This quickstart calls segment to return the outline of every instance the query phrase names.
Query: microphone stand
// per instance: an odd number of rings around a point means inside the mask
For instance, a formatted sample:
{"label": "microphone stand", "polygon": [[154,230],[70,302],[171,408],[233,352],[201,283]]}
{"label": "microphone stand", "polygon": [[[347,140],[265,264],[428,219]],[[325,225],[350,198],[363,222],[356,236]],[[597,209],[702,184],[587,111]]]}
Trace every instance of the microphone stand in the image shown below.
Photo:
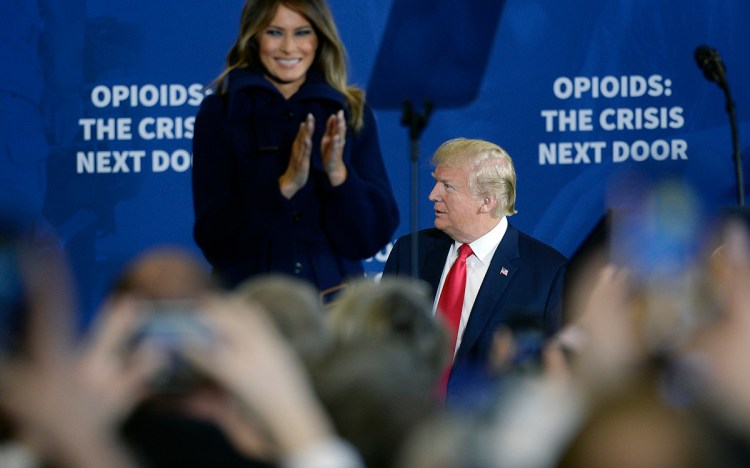
{"label": "microphone stand", "polygon": [[739,136],[735,110],[729,87],[726,80],[722,80],[719,84],[724,93],[726,101],[726,109],[729,114],[733,149],[733,157],[735,169],[738,203],[740,207],[744,207],[744,182]]}
{"label": "microphone stand", "polygon": [[425,100],[423,107],[425,112],[421,113],[414,110],[410,100],[406,99],[403,103],[403,111],[401,120],[401,124],[409,128],[410,150],[409,149],[411,174],[411,218],[410,231],[412,232],[411,247],[411,275],[414,279],[419,277],[418,258],[418,244],[419,242],[417,233],[419,225],[419,211],[418,207],[419,201],[419,143],[420,137],[428,121],[429,117],[432,112],[432,104],[430,100]]}
{"label": "microphone stand", "polygon": [[706,45],[699,45],[694,52],[694,57],[698,66],[703,72],[707,80],[714,82],[721,88],[724,93],[726,102],[726,110],[729,114],[733,149],[733,157],[735,169],[738,203],[740,208],[744,207],[744,181],[736,115],[726,75],[724,63],[716,50]]}

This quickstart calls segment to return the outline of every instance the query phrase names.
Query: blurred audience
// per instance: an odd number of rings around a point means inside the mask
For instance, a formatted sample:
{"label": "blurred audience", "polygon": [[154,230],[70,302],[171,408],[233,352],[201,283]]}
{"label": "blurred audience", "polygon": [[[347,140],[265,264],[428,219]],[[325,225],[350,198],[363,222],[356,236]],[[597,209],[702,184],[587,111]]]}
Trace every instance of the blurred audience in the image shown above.
{"label": "blurred audience", "polygon": [[358,449],[367,466],[393,467],[400,448],[419,424],[432,415],[437,409],[433,393],[439,377],[450,356],[446,325],[433,319],[428,285],[420,281],[402,278],[384,278],[378,283],[366,279],[353,282],[340,295],[328,313],[328,322],[335,340],[335,347],[325,360],[313,370],[313,380],[323,403],[329,412],[338,431]]}
{"label": "blurred audience", "polygon": [[250,304],[259,305],[264,309],[279,331],[308,366],[322,357],[332,344],[332,335],[326,323],[325,312],[319,294],[312,284],[292,276],[277,274],[270,274],[249,279],[235,288],[232,293],[238,298]]}
{"label": "blurred audience", "polygon": [[8,468],[42,466],[79,467],[136,467],[138,462],[119,437],[118,427],[148,389],[148,381],[163,365],[164,361],[151,349],[142,346],[131,353],[121,353],[122,348],[141,321],[137,311],[126,304],[110,305],[117,313],[103,314],[85,339],[77,340],[75,334],[75,299],[66,260],[54,242],[30,245],[22,239],[5,236],[2,245],[2,278],[4,288],[11,285],[13,292],[4,291],[1,314],[3,330],[2,353],[0,357],[0,416],[5,426],[0,452],[1,465]]}
{"label": "blurred audience", "polygon": [[[750,377],[746,363],[750,348],[750,219],[743,210],[712,218],[702,213],[689,192],[674,184],[657,186],[610,215],[605,236],[572,263],[565,287],[565,323],[558,334],[545,340],[536,323],[510,323],[495,330],[489,372],[497,378],[479,412],[447,409],[435,401],[434,387],[449,356],[445,324],[433,318],[427,286],[404,277],[354,281],[338,293],[335,303],[324,305],[311,285],[283,276],[256,277],[231,292],[216,288],[203,264],[184,251],[165,247],[146,252],[123,270],[91,328],[76,334],[76,306],[64,257],[55,243],[29,246],[6,236],[2,238],[0,309],[0,465],[4,467],[229,467],[254,466],[355,468],[359,467],[434,468],[462,466],[525,467],[653,467],[746,466],[750,458]],[[542,360],[525,360],[542,346]]]}
{"label": "blurred audience", "polygon": [[425,282],[408,278],[386,277],[376,283],[367,279],[354,282],[347,287],[328,313],[328,322],[335,340],[341,344],[345,344],[371,340],[408,348],[414,371],[423,374],[427,383],[436,383],[442,371],[449,361],[451,352],[449,348],[448,333],[445,323],[433,318],[429,286]]}
{"label": "blurred audience", "polygon": [[217,334],[219,343],[203,343],[186,348],[186,355],[196,368],[212,379],[218,392],[213,394],[231,406],[231,411],[208,411],[231,438],[239,450],[252,457],[263,456],[279,466],[308,467],[354,468],[363,466],[359,455],[351,446],[337,435],[330,418],[321,405],[301,361],[288,342],[277,329],[265,310],[235,299],[219,298],[206,303],[206,321]]}
{"label": "blurred audience", "polygon": [[[216,422],[191,411],[186,398],[200,387],[208,386],[206,379],[198,378],[194,370],[185,360],[182,351],[187,336],[202,333],[196,323],[198,314],[202,314],[204,300],[211,294],[219,294],[218,286],[214,283],[209,271],[193,254],[177,247],[163,246],[146,251],[128,263],[114,283],[107,303],[129,302],[145,316],[143,327],[131,335],[132,339],[158,347],[167,363],[166,367],[149,380],[149,394],[142,398],[121,426],[124,439],[143,464],[152,468],[173,467],[196,468],[215,464],[228,467],[243,467],[268,466],[265,462],[250,459],[239,452]],[[120,311],[105,309],[99,315],[106,316]]]}
{"label": "blurred audience", "polygon": [[153,248],[141,254],[127,265],[116,280],[112,288],[110,296],[114,298],[122,296],[130,296],[152,301],[165,300],[186,300],[199,298],[208,291],[217,287],[206,268],[194,255],[181,248],[166,246]]}

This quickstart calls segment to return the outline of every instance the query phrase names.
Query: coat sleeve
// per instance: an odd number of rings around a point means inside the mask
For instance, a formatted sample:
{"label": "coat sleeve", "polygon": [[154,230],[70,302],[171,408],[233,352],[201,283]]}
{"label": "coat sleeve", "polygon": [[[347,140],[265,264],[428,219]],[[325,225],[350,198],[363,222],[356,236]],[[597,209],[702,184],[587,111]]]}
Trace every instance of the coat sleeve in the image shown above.
{"label": "coat sleeve", "polygon": [[364,125],[361,131],[347,140],[347,145],[351,145],[351,155],[347,163],[348,175],[347,180],[338,187],[327,187],[322,208],[323,224],[328,237],[339,254],[350,259],[368,258],[376,253],[391,240],[400,219],[397,205],[382,157],[374,115],[371,109],[365,106]]}
{"label": "coat sleeve", "polygon": [[238,199],[235,182],[232,175],[234,165],[226,136],[226,113],[223,99],[216,95],[210,95],[204,99],[196,117],[193,144],[192,193],[195,219],[194,236],[197,243],[210,263],[216,265],[234,249],[237,244],[238,222]]}

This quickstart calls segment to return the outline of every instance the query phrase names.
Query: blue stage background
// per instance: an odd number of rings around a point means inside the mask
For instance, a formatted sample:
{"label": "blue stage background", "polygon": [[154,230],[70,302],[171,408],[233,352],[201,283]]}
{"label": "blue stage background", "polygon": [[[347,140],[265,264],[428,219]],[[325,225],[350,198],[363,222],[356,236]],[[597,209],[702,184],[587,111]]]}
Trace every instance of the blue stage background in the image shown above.
{"label": "blue stage background", "polygon": [[[570,256],[612,203],[609,181],[625,172],[649,179],[676,177],[690,184],[709,213],[737,203],[730,129],[722,91],[703,77],[692,56],[699,44],[714,46],[724,59],[738,117],[745,167],[750,146],[750,2],[739,0],[523,0],[451,2],[447,1],[329,0],[351,61],[351,80],[368,91],[376,111],[382,149],[403,217],[396,236],[410,231],[410,145],[398,103],[409,97],[419,111],[426,97],[436,105],[420,140],[419,229],[432,225],[430,154],[446,139],[461,136],[491,140],[503,146],[513,157],[518,175],[518,213],[510,221]],[[42,212],[63,239],[72,261],[86,318],[92,315],[115,276],[137,254],[155,246],[178,245],[200,254],[193,241],[190,172],[192,121],[202,96],[197,92],[221,71],[225,54],[236,36],[243,1],[152,0],[6,0],[0,8],[0,59],[5,65],[0,84],[0,127],[4,204],[18,203],[18,209],[39,209],[39,203],[21,201],[40,199]],[[389,247],[365,264],[370,275],[381,272]],[[45,165],[46,181],[35,179],[26,164]]]}

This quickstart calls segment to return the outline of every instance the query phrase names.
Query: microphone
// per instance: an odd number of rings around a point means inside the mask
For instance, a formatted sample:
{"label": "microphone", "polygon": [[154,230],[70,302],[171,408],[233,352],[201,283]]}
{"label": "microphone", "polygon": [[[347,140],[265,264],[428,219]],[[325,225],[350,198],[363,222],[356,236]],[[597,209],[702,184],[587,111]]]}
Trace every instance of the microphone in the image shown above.
{"label": "microphone", "polygon": [[700,45],[695,49],[694,56],[698,67],[703,71],[704,75],[709,81],[717,83],[720,87],[724,88],[727,86],[725,70],[726,70],[725,66],[717,50],[706,45]]}

